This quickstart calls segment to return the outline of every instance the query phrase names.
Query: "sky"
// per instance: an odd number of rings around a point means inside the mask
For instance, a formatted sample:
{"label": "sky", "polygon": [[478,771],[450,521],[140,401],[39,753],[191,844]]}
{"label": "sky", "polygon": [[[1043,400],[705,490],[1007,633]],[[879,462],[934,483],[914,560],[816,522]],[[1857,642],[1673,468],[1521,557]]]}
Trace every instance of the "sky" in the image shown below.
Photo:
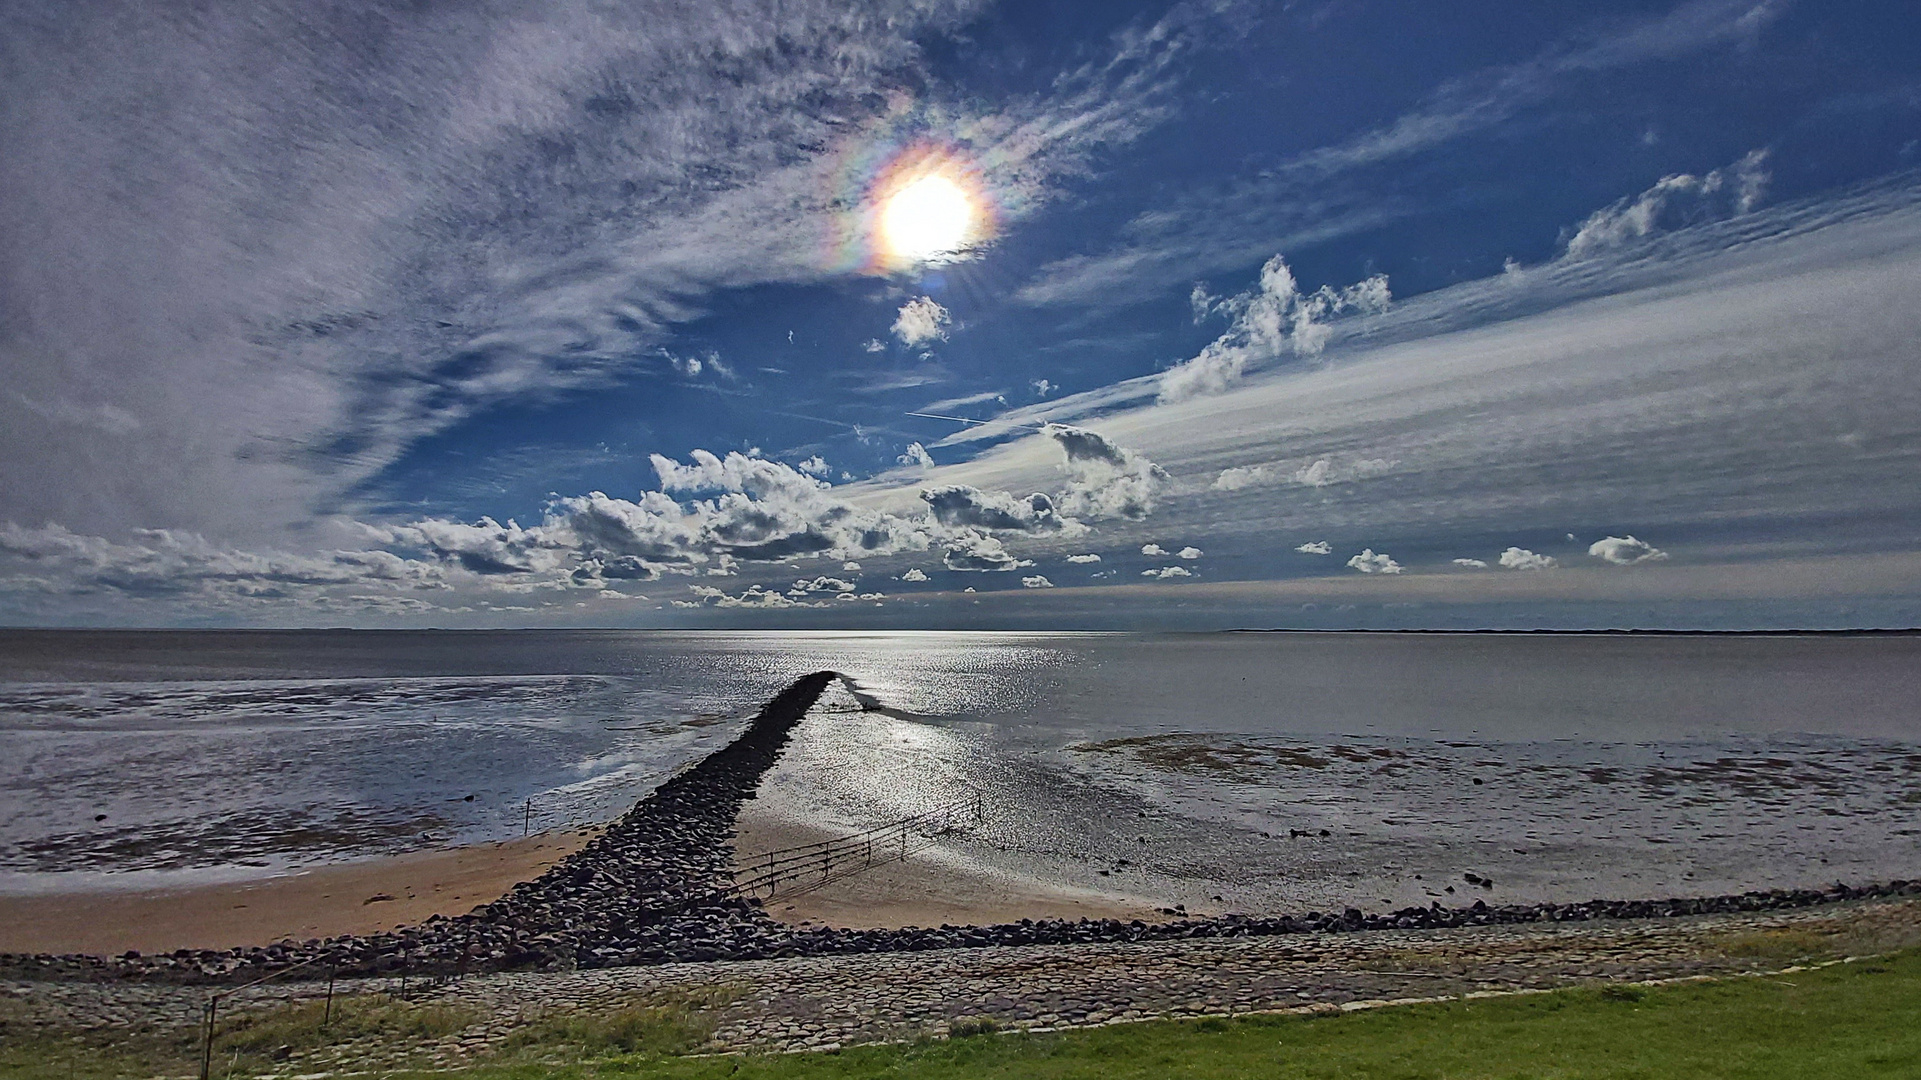
{"label": "sky", "polygon": [[896,0],[669,3],[0,3],[0,623],[23,626],[518,626],[1106,629],[1317,628],[1838,628],[1921,626],[1921,25],[1905,2],[1560,2],[994,3]]}

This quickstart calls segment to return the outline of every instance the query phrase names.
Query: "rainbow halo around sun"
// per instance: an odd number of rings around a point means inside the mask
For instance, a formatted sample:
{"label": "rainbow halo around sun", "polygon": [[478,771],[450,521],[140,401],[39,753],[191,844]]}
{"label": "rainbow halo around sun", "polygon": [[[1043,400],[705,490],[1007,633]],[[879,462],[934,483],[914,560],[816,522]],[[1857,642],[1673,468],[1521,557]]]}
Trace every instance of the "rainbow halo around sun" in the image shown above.
{"label": "rainbow halo around sun", "polygon": [[924,262],[952,256],[965,248],[973,231],[977,212],[967,192],[948,176],[936,173],[912,181],[890,195],[881,208],[879,223],[880,238],[889,253],[899,259]]}
{"label": "rainbow halo around sun", "polygon": [[960,261],[977,253],[993,235],[997,215],[978,170],[962,153],[947,148],[922,145],[897,151],[871,172],[861,202],[859,233],[865,255],[856,257],[868,272],[889,274]]}

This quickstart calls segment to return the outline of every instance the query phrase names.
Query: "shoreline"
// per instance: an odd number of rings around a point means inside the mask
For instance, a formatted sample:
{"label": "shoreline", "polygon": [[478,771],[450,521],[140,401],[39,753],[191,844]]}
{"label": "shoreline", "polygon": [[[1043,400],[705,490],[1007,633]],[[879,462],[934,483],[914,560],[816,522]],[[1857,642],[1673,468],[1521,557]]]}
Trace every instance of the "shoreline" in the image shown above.
{"label": "shoreline", "polygon": [[[764,912],[780,923],[801,928],[817,926],[857,930],[885,930],[946,925],[975,926],[1016,923],[1023,919],[1103,919],[1161,921],[1168,918],[1152,900],[1116,893],[1103,893],[996,870],[959,859],[937,848],[923,848],[902,860],[883,862],[802,892],[779,894],[765,901]],[[751,802],[744,805],[737,820],[734,865],[738,867],[766,852],[841,839],[850,833],[771,813]]]}
{"label": "shoreline", "polygon": [[158,888],[72,890],[0,895],[0,953],[121,955],[131,950],[146,954],[168,953],[180,949],[221,949],[384,932],[425,922],[430,916],[456,917],[495,900],[586,845],[593,831],[562,831],[517,839],[322,865],[281,875]]}

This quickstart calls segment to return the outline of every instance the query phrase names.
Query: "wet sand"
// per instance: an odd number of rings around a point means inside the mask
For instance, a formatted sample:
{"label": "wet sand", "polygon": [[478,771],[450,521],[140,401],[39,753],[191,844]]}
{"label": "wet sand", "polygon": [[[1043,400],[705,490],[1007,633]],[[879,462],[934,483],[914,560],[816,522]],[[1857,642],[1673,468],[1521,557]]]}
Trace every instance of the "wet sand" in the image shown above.
{"label": "wet sand", "polygon": [[[818,925],[854,929],[983,925],[1047,918],[1110,918],[1166,921],[1154,902],[1121,894],[1100,893],[999,872],[944,856],[937,848],[910,853],[905,861],[885,862],[805,892],[779,895],[766,903],[767,913],[789,925]],[[760,853],[838,838],[846,834],[776,816],[751,803],[744,806],[737,823],[737,866]]]}
{"label": "wet sand", "polygon": [[181,948],[214,949],[381,931],[422,922],[432,915],[456,916],[495,899],[585,845],[592,832],[553,832],[524,839],[324,866],[286,876],[168,890],[67,893],[0,897],[0,953],[76,953],[112,955],[132,950],[155,954]]}

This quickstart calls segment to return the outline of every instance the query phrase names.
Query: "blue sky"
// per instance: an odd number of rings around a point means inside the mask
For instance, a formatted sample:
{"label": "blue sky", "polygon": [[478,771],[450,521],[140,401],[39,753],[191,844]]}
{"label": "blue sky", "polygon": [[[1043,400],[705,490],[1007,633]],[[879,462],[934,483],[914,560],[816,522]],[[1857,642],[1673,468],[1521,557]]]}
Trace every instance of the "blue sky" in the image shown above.
{"label": "blue sky", "polygon": [[[228,5],[188,20],[133,6],[7,4],[0,142],[0,427],[0,619],[16,624],[1009,626],[1914,626],[1921,603],[1921,303],[1921,26],[1901,3],[1118,4],[1001,6],[923,2],[858,4]],[[904,254],[888,246],[889,200],[922,175],[956,177],[970,216],[960,249]]]}

